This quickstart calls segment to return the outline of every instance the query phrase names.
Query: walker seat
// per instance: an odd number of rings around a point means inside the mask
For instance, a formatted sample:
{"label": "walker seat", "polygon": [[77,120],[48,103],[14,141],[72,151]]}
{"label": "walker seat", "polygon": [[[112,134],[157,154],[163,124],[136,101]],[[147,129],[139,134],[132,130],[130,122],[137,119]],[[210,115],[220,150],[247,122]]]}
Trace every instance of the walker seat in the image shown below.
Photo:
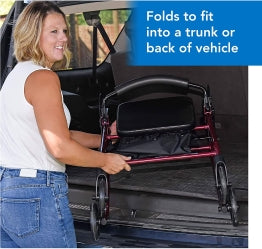
{"label": "walker seat", "polygon": [[124,102],[118,105],[117,114],[117,132],[119,136],[119,140],[113,147],[111,151],[125,155],[130,156],[134,159],[150,157],[174,155],[179,154],[190,153],[191,130],[195,127],[195,114],[192,99],[186,96],[177,96],[175,97],[142,100],[140,101]]}
{"label": "walker seat", "polygon": [[131,102],[125,102],[119,105],[117,111],[117,131],[119,136],[123,137],[134,136],[138,136],[148,134],[164,133],[169,132],[174,132],[187,131],[192,130],[195,126],[195,113],[193,104],[192,99],[186,96],[176,96],[178,97],[173,97],[157,99],[153,99]]}

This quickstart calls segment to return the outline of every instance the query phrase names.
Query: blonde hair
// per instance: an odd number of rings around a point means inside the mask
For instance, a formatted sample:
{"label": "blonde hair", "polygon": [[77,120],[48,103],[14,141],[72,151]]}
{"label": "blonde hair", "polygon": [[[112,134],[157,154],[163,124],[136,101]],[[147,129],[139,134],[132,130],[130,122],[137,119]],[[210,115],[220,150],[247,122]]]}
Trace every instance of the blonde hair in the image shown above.
{"label": "blonde hair", "polygon": [[[19,61],[26,61],[31,60],[35,63],[44,67],[46,67],[47,60],[46,56],[39,46],[39,42],[43,24],[44,20],[48,14],[53,13],[58,13],[62,15],[64,19],[67,26],[67,37],[69,43],[69,27],[64,13],[60,9],[57,5],[49,1],[34,1],[27,6],[26,6],[18,18],[15,26],[14,33],[14,54],[18,62]],[[60,61],[55,62],[53,66],[52,65],[52,70],[64,69],[68,67],[70,62],[71,53],[66,45],[64,53],[64,58]]]}

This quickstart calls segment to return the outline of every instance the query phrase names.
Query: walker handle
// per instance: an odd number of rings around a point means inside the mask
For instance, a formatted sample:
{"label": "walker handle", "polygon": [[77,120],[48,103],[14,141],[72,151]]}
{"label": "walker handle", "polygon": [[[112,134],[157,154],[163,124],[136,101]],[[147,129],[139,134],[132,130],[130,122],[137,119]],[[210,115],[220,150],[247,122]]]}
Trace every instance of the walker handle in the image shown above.
{"label": "walker handle", "polygon": [[114,92],[119,96],[124,94],[130,91],[144,89],[145,93],[158,92],[177,92],[187,93],[188,91],[189,86],[189,82],[185,80],[181,79],[178,79],[171,75],[151,75],[153,76],[148,76],[132,80],[121,84],[115,87],[115,88]]}

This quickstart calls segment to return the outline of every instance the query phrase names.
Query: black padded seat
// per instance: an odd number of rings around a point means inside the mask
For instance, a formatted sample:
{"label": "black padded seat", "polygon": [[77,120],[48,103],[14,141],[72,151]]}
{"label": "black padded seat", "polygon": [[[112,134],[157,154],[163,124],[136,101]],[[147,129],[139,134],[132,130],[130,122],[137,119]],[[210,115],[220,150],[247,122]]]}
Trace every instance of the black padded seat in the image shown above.
{"label": "black padded seat", "polygon": [[157,99],[153,99],[131,102],[126,102],[122,103],[118,106],[117,115],[117,131],[120,136],[134,136],[146,134],[151,134],[157,132],[161,133],[165,132],[186,131],[193,129],[195,126],[195,114],[192,99],[186,96],[178,96],[176,97],[165,98]]}

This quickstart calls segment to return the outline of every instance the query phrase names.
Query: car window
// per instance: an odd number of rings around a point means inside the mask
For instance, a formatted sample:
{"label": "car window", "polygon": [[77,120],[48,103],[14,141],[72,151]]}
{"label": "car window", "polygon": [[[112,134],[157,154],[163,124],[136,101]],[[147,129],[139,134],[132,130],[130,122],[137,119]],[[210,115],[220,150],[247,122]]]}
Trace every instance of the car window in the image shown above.
{"label": "car window", "polygon": [[[71,44],[70,48],[72,53],[72,57],[70,67],[71,69],[92,67],[92,63],[93,51],[93,27],[87,24],[82,13],[77,14],[70,14],[66,16],[70,26]],[[114,44],[119,34],[123,28],[126,21],[131,13],[131,11],[127,9],[122,9],[120,10],[101,10],[99,14],[100,19],[103,26],[112,44]],[[97,65],[101,64],[105,59],[110,52],[106,44],[99,31],[97,31],[98,36],[97,41]]]}

